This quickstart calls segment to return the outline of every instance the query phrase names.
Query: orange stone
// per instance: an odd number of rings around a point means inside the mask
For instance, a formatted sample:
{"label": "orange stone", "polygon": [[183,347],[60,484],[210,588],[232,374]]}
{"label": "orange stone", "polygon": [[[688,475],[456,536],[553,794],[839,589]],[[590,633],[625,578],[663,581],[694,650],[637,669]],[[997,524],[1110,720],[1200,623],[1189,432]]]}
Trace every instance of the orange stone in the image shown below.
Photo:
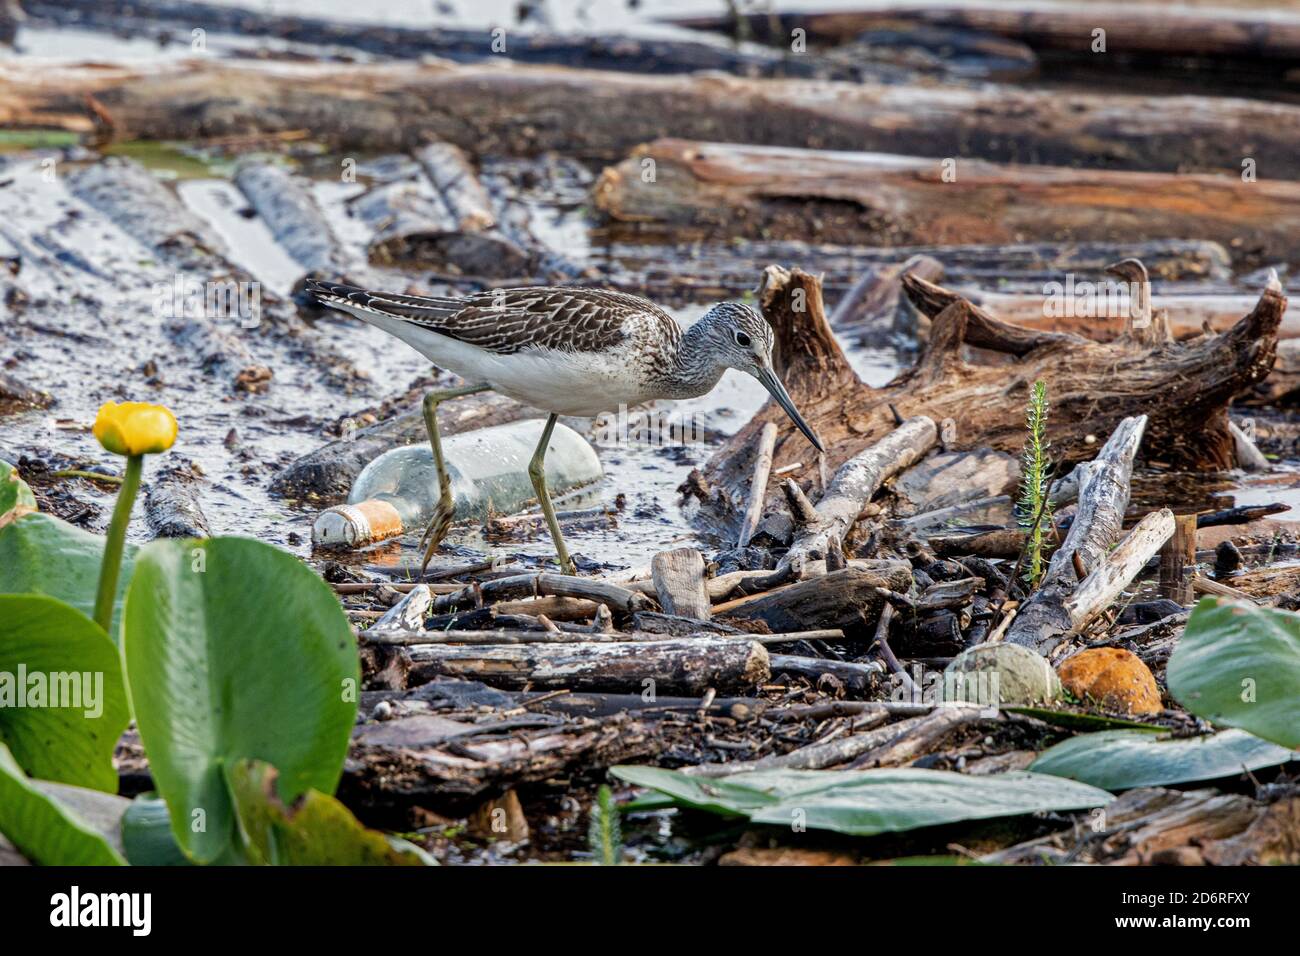
{"label": "orange stone", "polygon": [[1058,674],[1064,688],[1079,700],[1092,700],[1106,709],[1136,714],[1151,714],[1160,712],[1163,708],[1160,692],[1150,669],[1132,652],[1117,648],[1095,648],[1085,650],[1063,661],[1058,667]]}

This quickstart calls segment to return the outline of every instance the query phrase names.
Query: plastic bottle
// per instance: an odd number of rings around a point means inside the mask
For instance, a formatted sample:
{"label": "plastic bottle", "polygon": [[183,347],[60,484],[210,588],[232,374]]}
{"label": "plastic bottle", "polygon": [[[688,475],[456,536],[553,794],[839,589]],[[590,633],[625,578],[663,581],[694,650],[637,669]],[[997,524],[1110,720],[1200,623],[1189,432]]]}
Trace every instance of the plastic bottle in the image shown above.
{"label": "plastic bottle", "polygon": [[[325,547],[359,547],[413,530],[423,530],[434,513],[440,492],[431,446],[426,442],[392,449],[369,463],[354,482],[347,504],[325,509],[313,524],[313,543]],[[536,499],[528,468],[545,423],[542,419],[528,419],[445,437],[442,443],[449,476],[456,520],[518,512]],[[553,497],[599,480],[604,474],[593,446],[571,428],[556,423],[545,460],[547,483]]]}

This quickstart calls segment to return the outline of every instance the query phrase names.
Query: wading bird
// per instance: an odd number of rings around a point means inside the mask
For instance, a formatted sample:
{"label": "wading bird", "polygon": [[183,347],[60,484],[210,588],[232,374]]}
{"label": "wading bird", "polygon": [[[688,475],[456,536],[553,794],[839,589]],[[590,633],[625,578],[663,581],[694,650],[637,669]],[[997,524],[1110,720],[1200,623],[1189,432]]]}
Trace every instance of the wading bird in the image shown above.
{"label": "wading bird", "polygon": [[564,573],[575,573],[546,485],[543,460],[559,415],[591,417],[653,400],[694,398],[710,392],[729,367],[748,374],[759,380],[819,452],[823,447],[772,369],[773,332],[756,310],[735,302],[719,303],[684,331],[671,316],[649,301],[630,294],[584,288],[527,287],[489,290],[463,298],[425,297],[375,292],[340,284],[308,279],[306,288],[320,303],[351,314],[403,340],[435,364],[460,376],[468,386],[428,392],[422,405],[440,486],[439,503],[420,543],[425,549],[420,576],[453,520],[452,498],[435,415],[440,402],[489,389],[550,413],[528,470]]}

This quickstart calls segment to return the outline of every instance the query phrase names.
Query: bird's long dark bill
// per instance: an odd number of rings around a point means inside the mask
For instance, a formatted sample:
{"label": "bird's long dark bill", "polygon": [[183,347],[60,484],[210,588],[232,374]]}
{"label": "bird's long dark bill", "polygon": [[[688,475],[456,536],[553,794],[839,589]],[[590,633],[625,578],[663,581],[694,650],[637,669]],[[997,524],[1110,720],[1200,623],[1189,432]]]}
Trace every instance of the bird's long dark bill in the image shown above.
{"label": "bird's long dark bill", "polygon": [[757,375],[758,379],[805,436],[818,451],[824,451],[822,444],[809,425],[800,413],[780,380],[771,369],[764,369]]}

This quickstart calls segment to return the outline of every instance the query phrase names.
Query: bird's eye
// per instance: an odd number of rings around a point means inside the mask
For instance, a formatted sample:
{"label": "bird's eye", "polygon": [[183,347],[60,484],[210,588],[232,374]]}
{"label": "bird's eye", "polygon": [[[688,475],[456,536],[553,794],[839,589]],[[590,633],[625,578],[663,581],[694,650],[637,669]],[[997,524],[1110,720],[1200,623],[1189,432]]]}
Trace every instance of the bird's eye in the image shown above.
{"label": "bird's eye", "polygon": [[751,340],[749,335],[742,331],[737,331],[734,336],[736,344],[742,348],[746,348],[750,346]]}

